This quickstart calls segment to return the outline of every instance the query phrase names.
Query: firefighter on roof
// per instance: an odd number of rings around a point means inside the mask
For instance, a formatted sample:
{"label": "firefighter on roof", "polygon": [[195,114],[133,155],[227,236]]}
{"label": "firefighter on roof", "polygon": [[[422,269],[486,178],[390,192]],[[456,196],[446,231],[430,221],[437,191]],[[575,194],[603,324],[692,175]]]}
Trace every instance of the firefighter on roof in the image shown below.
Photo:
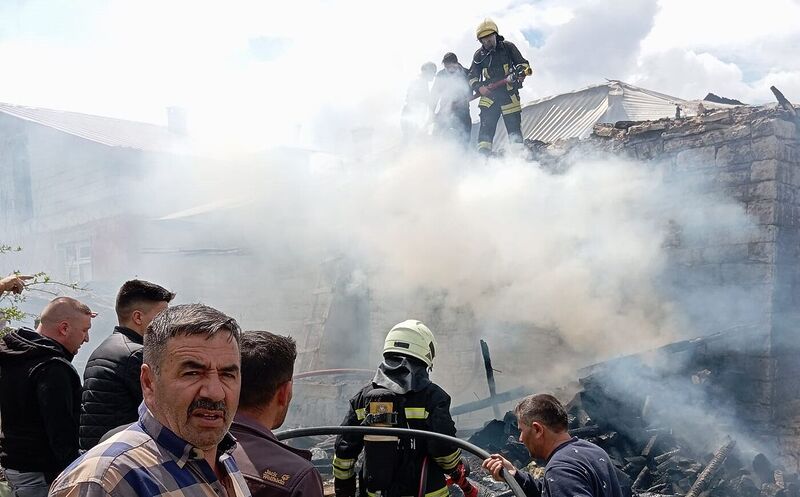
{"label": "firefighter on roof", "polygon": [[[428,378],[436,353],[436,341],[431,331],[421,321],[407,320],[393,327],[386,337],[383,351],[384,359],[380,365],[373,380],[350,400],[350,408],[343,422],[345,426],[369,425],[406,428],[431,431],[453,436],[457,431],[449,411],[451,396]],[[422,475],[427,474],[424,495],[428,497],[445,497],[449,495],[446,479],[462,488],[466,497],[477,497],[477,489],[467,479],[470,470],[462,460],[460,449],[448,443],[431,440],[351,434],[337,437],[333,464],[336,497],[352,497],[356,495],[356,460],[364,449],[364,463],[358,476],[360,495],[364,497],[394,497],[418,495]]]}
{"label": "firefighter on roof", "polygon": [[[478,151],[488,155],[491,151],[498,120],[502,114],[510,143],[522,143],[521,122],[521,106],[519,98],[519,91],[525,76],[531,72],[529,62],[523,58],[517,47],[498,33],[497,25],[490,19],[486,19],[477,28],[476,35],[482,46],[476,51],[469,72],[469,83],[473,91],[479,93],[480,128],[478,139]],[[493,89],[489,86],[500,82],[505,79],[507,84],[502,84]]]}

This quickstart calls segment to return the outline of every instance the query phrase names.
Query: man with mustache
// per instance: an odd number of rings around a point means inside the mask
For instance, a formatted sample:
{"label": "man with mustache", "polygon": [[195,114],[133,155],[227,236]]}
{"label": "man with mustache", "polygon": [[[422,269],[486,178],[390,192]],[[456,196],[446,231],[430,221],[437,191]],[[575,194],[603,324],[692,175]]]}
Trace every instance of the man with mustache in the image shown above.
{"label": "man with mustache", "polygon": [[140,378],[144,399],[140,409],[139,421],[91,449],[66,469],[53,484],[49,495],[55,497],[133,496],[250,497],[250,492],[231,454],[236,444],[228,431],[238,404],[240,389],[240,327],[234,319],[215,309],[199,304],[170,307],[153,320],[144,336],[142,369]]}

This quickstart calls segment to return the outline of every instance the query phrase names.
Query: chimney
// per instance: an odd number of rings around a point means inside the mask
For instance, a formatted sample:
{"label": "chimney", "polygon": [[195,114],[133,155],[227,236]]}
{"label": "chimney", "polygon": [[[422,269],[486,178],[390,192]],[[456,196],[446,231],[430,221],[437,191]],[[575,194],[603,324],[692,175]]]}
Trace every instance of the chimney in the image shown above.
{"label": "chimney", "polygon": [[167,108],[167,125],[169,132],[182,136],[187,136],[187,118],[186,111],[183,107],[171,106]]}

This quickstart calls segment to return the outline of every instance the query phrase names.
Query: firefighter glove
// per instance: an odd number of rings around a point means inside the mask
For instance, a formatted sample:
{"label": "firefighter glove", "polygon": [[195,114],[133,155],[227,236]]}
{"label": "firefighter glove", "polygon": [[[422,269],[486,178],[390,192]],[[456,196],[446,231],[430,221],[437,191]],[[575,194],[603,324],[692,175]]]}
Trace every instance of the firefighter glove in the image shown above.
{"label": "firefighter glove", "polygon": [[450,480],[453,484],[458,486],[463,489],[465,485],[470,485],[467,479],[470,473],[470,468],[468,463],[463,459],[459,463],[448,475]]}
{"label": "firefighter glove", "polygon": [[478,497],[479,493],[478,488],[474,485],[468,482],[466,487],[463,487],[462,490],[464,494],[465,497]]}

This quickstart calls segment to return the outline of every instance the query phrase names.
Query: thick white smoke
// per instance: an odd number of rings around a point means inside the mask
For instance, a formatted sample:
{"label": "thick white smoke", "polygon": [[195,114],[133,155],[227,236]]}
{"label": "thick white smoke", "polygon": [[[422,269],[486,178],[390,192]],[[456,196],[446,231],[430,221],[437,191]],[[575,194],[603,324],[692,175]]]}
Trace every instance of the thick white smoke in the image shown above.
{"label": "thick white smoke", "polygon": [[[444,306],[470,309],[477,323],[526,324],[558,333],[565,349],[575,354],[570,368],[612,356],[644,350],[675,339],[710,331],[703,324],[687,318],[680,300],[681,287],[669,278],[670,254],[668,247],[679,225],[681,238],[690,245],[709,236],[742,236],[750,228],[741,206],[704,191],[705,185],[694,181],[664,182],[663,168],[609,157],[575,157],[566,172],[556,174],[536,163],[513,158],[484,160],[442,144],[424,141],[366,163],[317,168],[282,162],[262,168],[228,165],[224,171],[211,167],[201,182],[213,185],[219,196],[249,199],[244,207],[217,213],[223,226],[246,235],[251,251],[278,255],[259,261],[264,265],[291,259],[314,266],[324,254],[344,254],[366,278],[366,285],[384,295],[412,295],[424,292],[443,297]],[[254,288],[251,295],[263,294],[267,290]],[[375,340],[385,330],[372,330]]]}

